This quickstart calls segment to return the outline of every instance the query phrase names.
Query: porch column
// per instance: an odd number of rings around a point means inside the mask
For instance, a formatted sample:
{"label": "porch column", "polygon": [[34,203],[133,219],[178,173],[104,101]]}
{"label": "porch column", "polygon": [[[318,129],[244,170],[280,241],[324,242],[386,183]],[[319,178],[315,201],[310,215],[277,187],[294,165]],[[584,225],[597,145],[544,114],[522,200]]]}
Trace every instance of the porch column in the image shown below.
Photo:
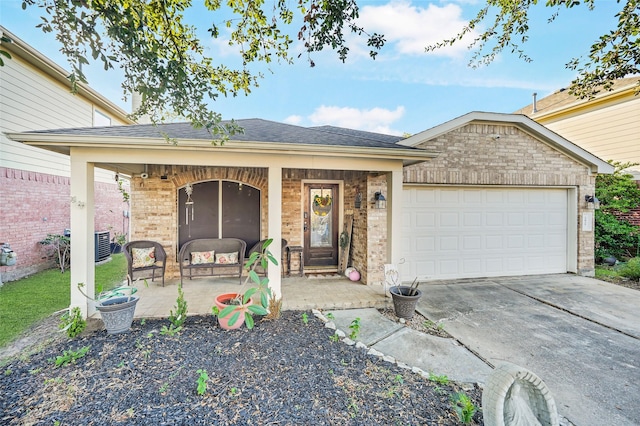
{"label": "porch column", "polygon": [[282,236],[282,167],[276,166],[268,168],[268,233],[267,238],[273,238],[274,241],[269,248],[275,259],[278,259],[279,265],[275,266],[269,261],[268,268],[269,285],[275,297],[282,298],[281,287],[281,276],[282,248],[280,243]]}
{"label": "porch column", "polygon": [[387,173],[387,190],[388,194],[387,201],[387,262],[398,266],[400,262],[401,249],[400,245],[401,241],[401,220],[403,193],[403,171],[400,169]]}
{"label": "porch column", "polygon": [[90,296],[95,296],[95,281],[94,222],[94,165],[79,157],[73,155],[72,147],[70,159],[71,171],[70,182],[71,262],[70,287],[70,308],[79,307],[85,318],[95,313],[95,308],[93,303],[80,293],[77,287],[77,283],[84,283],[84,292]]}

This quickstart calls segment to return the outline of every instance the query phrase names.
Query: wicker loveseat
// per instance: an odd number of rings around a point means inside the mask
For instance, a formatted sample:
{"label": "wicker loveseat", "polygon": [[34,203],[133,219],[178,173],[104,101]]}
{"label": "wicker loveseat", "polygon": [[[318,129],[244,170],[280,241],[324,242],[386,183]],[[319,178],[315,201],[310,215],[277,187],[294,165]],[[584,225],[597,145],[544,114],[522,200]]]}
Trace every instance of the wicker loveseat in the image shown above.
{"label": "wicker loveseat", "polygon": [[242,273],[246,247],[246,243],[242,240],[234,238],[212,238],[208,239],[197,239],[186,242],[180,250],[178,258],[181,279],[202,276],[235,276],[239,277],[239,283],[242,284]]}

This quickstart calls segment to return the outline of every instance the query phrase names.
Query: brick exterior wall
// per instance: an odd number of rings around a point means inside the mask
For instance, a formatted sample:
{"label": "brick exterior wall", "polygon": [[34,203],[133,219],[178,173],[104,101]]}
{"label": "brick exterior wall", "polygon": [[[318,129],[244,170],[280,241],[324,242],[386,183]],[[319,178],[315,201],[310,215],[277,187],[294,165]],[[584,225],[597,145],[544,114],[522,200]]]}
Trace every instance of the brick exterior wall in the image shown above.
{"label": "brick exterior wall", "polygon": [[[573,160],[562,153],[542,143],[527,133],[514,126],[486,124],[469,124],[422,144],[418,147],[442,153],[431,161],[407,167],[404,171],[404,182],[450,185],[496,185],[566,187],[577,187],[577,202],[579,218],[585,212],[589,211],[584,200],[585,195],[594,195],[595,177],[586,166]],[[578,248],[577,261],[579,274],[590,276],[594,275],[594,231],[582,231],[578,220]],[[500,135],[500,139],[494,139],[494,135]]]}
{"label": "brick exterior wall", "polygon": [[[230,180],[245,183],[261,190],[262,239],[267,237],[268,212],[265,207],[268,202],[268,190],[267,169],[251,168],[172,167],[167,179],[160,179],[165,167],[152,167],[148,169],[149,178],[143,179],[136,177],[132,180],[131,199],[131,225],[132,239],[152,239],[162,244],[167,252],[167,277],[179,277],[177,261],[177,204],[178,190],[186,184],[214,180]],[[362,172],[317,170],[283,169],[282,192],[282,237],[286,239],[290,245],[304,245],[301,239],[302,217],[302,181],[307,180],[328,180],[344,182],[344,214],[354,212],[354,225],[351,264],[363,273],[362,281],[367,282],[367,268],[371,262],[368,255],[371,243],[368,238],[367,222],[368,200],[372,199],[374,191],[369,195],[363,194],[362,208],[353,210],[356,187],[367,188],[367,174]],[[298,258],[292,259],[292,269],[296,270],[298,266]],[[383,242],[376,240],[374,244],[381,246]]]}
{"label": "brick exterior wall", "polygon": [[[8,242],[17,256],[16,266],[0,266],[1,278],[3,282],[13,281],[53,266],[52,260],[48,257],[45,249],[39,242],[49,234],[61,234],[70,227],[70,178],[47,174],[7,168],[0,168],[0,185],[2,192],[0,243]],[[128,204],[122,202],[122,195],[115,184],[96,182],[95,187],[95,231],[116,230],[123,233],[123,210],[128,210]],[[125,220],[124,229],[128,229],[128,220]]]}
{"label": "brick exterior wall", "polygon": [[[497,185],[577,188],[578,215],[588,211],[583,199],[585,195],[594,193],[595,178],[588,168],[538,140],[514,126],[502,125],[471,124],[422,144],[421,148],[442,153],[439,157],[430,161],[405,168],[403,182],[448,185]],[[387,244],[387,210],[375,209],[372,202],[375,192],[380,191],[387,196],[386,178],[384,174],[336,170],[317,170],[283,169],[282,236],[292,245],[301,245],[302,211],[302,182],[306,180],[343,181],[343,213],[354,215],[350,265],[360,271],[362,282],[369,284],[383,283]],[[214,180],[238,181],[257,188],[261,191],[262,239],[267,236],[268,169],[264,168],[228,168],[189,166],[150,166],[148,179],[133,178],[131,191],[132,231],[131,239],[152,239],[162,244],[168,253],[167,277],[179,277],[177,262],[177,208],[178,190],[186,184]],[[594,240],[593,232],[582,232],[578,222],[578,273],[591,276],[594,270],[593,249]],[[356,210],[354,202],[357,191],[362,192],[362,206]],[[297,268],[297,259],[293,259],[292,268]],[[492,139],[498,133],[501,139]],[[161,179],[160,175],[167,175],[167,179]]]}

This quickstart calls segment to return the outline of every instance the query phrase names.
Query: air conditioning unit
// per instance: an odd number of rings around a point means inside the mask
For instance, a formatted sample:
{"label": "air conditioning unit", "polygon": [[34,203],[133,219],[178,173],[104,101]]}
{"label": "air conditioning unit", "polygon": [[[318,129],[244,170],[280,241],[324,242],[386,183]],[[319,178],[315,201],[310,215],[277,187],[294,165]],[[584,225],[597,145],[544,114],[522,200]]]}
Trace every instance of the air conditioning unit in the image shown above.
{"label": "air conditioning unit", "polygon": [[101,231],[99,232],[95,232],[95,242],[94,240],[95,248],[95,262],[99,262],[107,259],[110,255],[110,231]]}

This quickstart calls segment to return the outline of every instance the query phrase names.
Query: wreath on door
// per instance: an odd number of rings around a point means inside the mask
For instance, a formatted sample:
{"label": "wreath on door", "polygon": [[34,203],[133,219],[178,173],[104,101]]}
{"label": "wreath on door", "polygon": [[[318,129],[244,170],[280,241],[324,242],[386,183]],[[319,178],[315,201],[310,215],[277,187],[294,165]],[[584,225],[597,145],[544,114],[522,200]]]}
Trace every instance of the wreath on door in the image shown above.
{"label": "wreath on door", "polygon": [[314,213],[318,216],[325,216],[331,211],[332,199],[330,195],[323,196],[319,195],[315,195],[312,205],[312,209]]}

